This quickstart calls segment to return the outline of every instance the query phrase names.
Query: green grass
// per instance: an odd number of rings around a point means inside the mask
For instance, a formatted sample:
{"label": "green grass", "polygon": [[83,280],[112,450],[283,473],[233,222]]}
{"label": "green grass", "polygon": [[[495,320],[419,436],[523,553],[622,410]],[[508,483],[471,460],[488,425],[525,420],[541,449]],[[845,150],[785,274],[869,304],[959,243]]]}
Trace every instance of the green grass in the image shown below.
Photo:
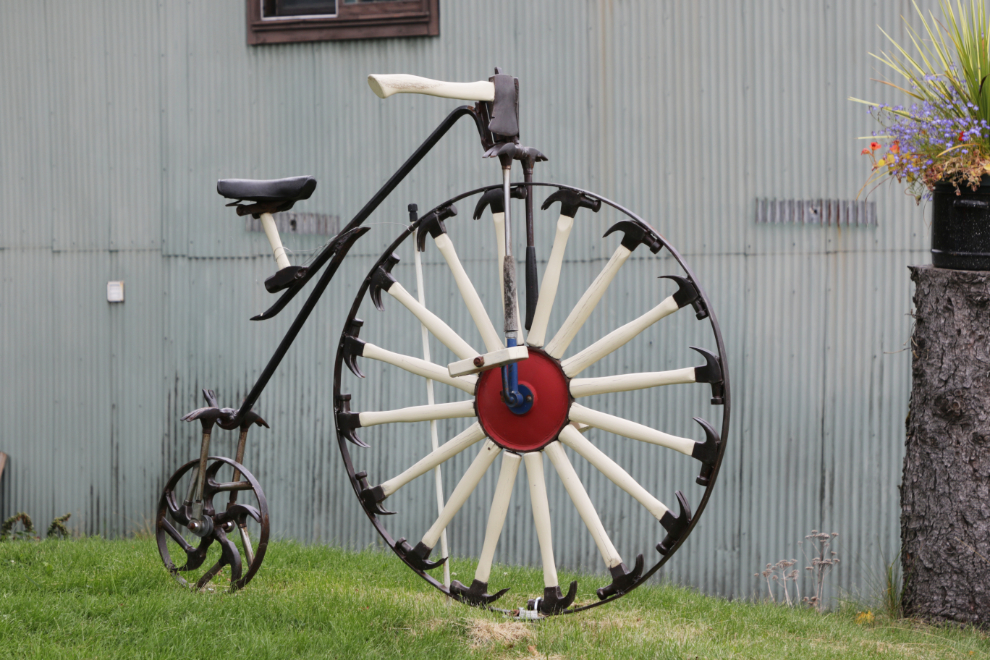
{"label": "green grass", "polygon": [[[667,584],[643,588],[613,604],[584,613],[524,624],[448,601],[401,565],[393,555],[376,552],[349,553],[337,549],[284,542],[273,543],[258,577],[241,593],[193,593],[180,587],[165,573],[151,539],[112,541],[90,540],[0,543],[0,658],[241,658],[248,659],[306,657],[389,660],[404,658],[990,658],[990,638],[979,632],[875,617],[873,625],[857,625],[855,607],[823,615],[766,604],[731,602]],[[500,567],[514,581],[541,586],[538,570]],[[469,580],[470,564],[454,562],[453,570]],[[586,590],[605,581],[600,577],[585,579]]]}

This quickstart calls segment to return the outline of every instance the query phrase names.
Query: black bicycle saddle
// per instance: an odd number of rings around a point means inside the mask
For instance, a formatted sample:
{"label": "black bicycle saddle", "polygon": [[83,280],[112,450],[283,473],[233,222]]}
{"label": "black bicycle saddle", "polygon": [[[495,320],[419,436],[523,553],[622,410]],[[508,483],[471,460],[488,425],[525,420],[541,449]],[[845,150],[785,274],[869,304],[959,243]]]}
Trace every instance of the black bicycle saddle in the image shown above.
{"label": "black bicycle saddle", "polygon": [[225,198],[245,201],[262,202],[293,202],[309,198],[315,189],[317,183],[315,177],[309,176],[299,176],[286,178],[269,180],[227,179],[217,181],[217,192]]}

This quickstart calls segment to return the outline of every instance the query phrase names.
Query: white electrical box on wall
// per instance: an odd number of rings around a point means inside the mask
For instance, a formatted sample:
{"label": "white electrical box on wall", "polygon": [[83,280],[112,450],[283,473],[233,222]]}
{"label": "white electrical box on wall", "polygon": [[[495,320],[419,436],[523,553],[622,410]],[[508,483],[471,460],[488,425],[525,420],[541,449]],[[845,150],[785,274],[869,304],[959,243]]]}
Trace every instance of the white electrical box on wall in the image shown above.
{"label": "white electrical box on wall", "polygon": [[111,303],[120,303],[124,302],[124,281],[109,281],[107,284],[107,301]]}

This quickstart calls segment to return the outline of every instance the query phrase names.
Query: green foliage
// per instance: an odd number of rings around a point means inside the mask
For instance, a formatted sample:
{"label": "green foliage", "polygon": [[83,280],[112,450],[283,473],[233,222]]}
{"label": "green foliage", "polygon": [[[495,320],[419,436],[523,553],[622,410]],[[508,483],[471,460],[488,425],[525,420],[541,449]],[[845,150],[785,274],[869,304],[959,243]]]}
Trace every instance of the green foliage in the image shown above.
{"label": "green foliage", "polygon": [[[793,658],[803,660],[818,658],[990,658],[990,640],[980,632],[903,621],[856,625],[854,611],[841,610],[821,615],[809,609],[793,609],[707,597],[691,590],[660,583],[638,590],[614,604],[577,614],[526,624],[448,601],[407,569],[389,552],[353,552],[281,541],[273,543],[258,577],[242,592],[197,593],[182,588],[166,574],[151,540],[108,541],[90,538],[66,542],[0,543],[0,658],[169,658],[232,657],[262,660],[269,658],[480,658]],[[540,569],[498,566],[494,572],[536,594],[543,587]],[[608,582],[606,576],[561,576],[562,580],[579,579],[584,592]],[[474,562],[454,560],[451,571],[470,577]]]}
{"label": "green foliage", "polygon": [[71,513],[67,513],[60,517],[56,517],[50,524],[46,534],[46,538],[69,538],[70,534],[64,523],[71,517]]}
{"label": "green foliage", "polygon": [[[0,530],[0,541],[15,540],[22,540],[27,539],[32,540],[36,538],[36,534],[32,519],[26,512],[20,512],[5,520]],[[17,523],[21,523],[22,529],[15,532],[14,528]]]}

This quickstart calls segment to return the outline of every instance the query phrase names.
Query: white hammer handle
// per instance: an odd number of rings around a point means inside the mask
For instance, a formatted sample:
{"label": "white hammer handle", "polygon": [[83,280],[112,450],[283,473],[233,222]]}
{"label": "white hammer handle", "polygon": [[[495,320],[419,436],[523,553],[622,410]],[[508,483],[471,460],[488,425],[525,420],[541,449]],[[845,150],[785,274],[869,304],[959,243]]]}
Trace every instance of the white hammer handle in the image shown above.
{"label": "white hammer handle", "polygon": [[467,83],[456,83],[433,80],[416,76],[404,74],[369,74],[368,79],[369,85],[374,93],[379,97],[383,99],[397,93],[415,93],[453,99],[475,101],[494,101],[494,84],[487,81],[482,81]]}

